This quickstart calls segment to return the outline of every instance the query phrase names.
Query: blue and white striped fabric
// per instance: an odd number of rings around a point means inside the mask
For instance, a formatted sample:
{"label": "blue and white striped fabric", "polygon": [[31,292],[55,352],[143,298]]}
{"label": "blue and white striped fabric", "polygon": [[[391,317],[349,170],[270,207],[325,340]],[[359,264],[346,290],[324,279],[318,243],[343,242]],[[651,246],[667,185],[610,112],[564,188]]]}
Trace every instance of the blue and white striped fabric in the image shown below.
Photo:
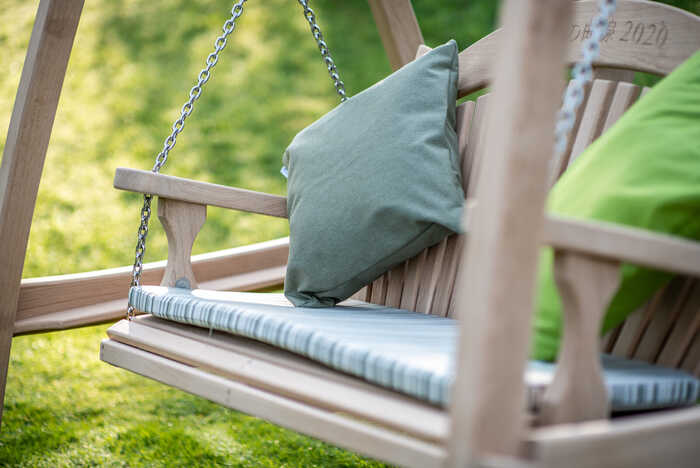
{"label": "blue and white striped fabric", "polygon": [[[139,310],[165,319],[228,332],[255,339],[304,356],[333,368],[365,379],[371,382],[441,406],[448,404],[450,383],[454,373],[454,357],[458,328],[456,320],[353,301],[331,308],[295,308],[280,294],[239,293],[144,286],[130,289],[129,303]],[[606,384],[614,412],[694,404],[700,395],[700,381],[685,372],[603,354],[602,360]],[[554,364],[531,360],[524,377],[528,385],[529,406],[536,409],[538,399],[554,374]]]}

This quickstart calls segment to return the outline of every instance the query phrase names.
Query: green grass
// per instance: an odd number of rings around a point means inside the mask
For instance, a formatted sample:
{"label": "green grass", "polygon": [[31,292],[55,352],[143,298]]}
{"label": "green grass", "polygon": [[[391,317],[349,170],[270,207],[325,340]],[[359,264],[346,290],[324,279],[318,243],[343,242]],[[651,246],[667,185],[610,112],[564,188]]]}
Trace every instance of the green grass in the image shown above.
{"label": "green grass", "polygon": [[[149,169],[229,9],[230,1],[216,0],[123,1],[89,0],[85,5],[56,118],[34,216],[24,276],[29,277],[69,273],[125,265],[132,261],[140,197],[111,189],[111,182],[116,166]],[[96,357],[105,326],[16,338],[13,343],[0,442],[0,466],[164,466],[359,467],[383,465],[103,364]],[[248,1],[244,13],[163,173],[282,194],[286,183],[278,173],[282,152],[295,133],[331,109],[338,102],[296,0]],[[388,75],[390,69],[366,2],[320,0],[311,2],[350,95]],[[427,43],[433,46],[455,37],[462,48],[490,32],[496,17],[492,0],[472,0],[463,6],[453,0],[413,1]],[[0,128],[7,128],[37,4],[20,0],[0,0],[0,61],[5,71],[0,77]],[[210,208],[206,225],[195,244],[195,254],[284,236],[289,232],[285,221]],[[160,226],[153,222],[146,261],[164,259],[167,246]],[[680,0],[672,3],[699,14],[700,2]],[[0,147],[4,147],[5,133],[0,133]]]}

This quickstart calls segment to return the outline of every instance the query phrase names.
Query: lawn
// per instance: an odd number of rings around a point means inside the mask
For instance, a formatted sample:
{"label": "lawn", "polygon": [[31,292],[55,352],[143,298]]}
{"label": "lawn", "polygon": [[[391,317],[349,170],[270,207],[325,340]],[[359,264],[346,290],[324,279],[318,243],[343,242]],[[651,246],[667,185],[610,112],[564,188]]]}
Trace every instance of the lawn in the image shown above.
{"label": "lawn", "polygon": [[[119,266],[132,262],[140,198],[110,188],[116,166],[149,169],[232,4],[221,0],[120,1],[88,0],[84,9],[61,98],[32,225],[24,277],[54,275]],[[384,465],[219,406],[107,365],[96,359],[105,326],[84,329],[15,338],[13,342],[0,443],[0,466],[290,466],[359,467]],[[295,133],[331,109],[338,101],[296,0],[269,0],[247,3],[234,34],[163,172],[200,180],[283,194],[286,182],[279,173],[282,152]],[[311,1],[348,91],[352,95],[387,75],[390,69],[367,4],[363,1]],[[414,4],[427,44],[434,46],[454,37],[463,48],[491,31],[496,17],[492,0],[472,0],[461,6],[453,0],[415,0]],[[0,128],[7,128],[38,1],[0,0],[0,57],[4,72],[0,77]],[[194,254],[287,236],[286,221],[213,209],[195,245]],[[146,261],[164,259],[168,246],[158,222],[153,222]],[[676,5],[700,14],[699,1],[674,1]],[[5,132],[0,133],[0,147],[4,146]]]}

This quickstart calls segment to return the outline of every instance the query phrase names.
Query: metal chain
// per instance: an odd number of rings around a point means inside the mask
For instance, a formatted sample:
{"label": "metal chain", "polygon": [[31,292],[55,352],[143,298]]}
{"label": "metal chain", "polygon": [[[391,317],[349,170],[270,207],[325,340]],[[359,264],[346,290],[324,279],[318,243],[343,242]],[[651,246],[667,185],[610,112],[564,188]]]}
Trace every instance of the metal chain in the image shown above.
{"label": "metal chain", "polygon": [[572,68],[572,78],[565,92],[562,106],[558,114],[555,130],[555,161],[561,157],[567,146],[569,133],[574,126],[577,110],[583,100],[586,84],[592,80],[593,76],[592,62],[599,56],[601,42],[608,33],[608,18],[614,14],[616,7],[616,0],[599,0],[598,11],[591,24],[591,35],[582,46],[582,59]]}
{"label": "metal chain", "polygon": [[[173,123],[171,134],[165,139],[163,148],[157,156],[152,172],[157,174],[166,162],[169,153],[176,144],[177,137],[182,131],[186,120],[191,114],[194,108],[194,103],[201,95],[204,85],[209,81],[212,68],[217,64],[220,52],[225,48],[228,36],[235,30],[235,22],[243,12],[243,5],[247,0],[238,0],[231,9],[231,17],[225,21],[222,28],[223,32],[214,42],[214,51],[207,56],[205,63],[206,67],[199,72],[197,84],[191,88],[188,101],[182,106],[179,118]],[[143,267],[143,260],[146,249],[146,240],[149,230],[148,226],[151,214],[152,194],[145,194],[141,214],[141,219],[137,235],[137,242],[135,252],[135,259],[132,271],[131,287],[139,286]],[[125,317],[130,321],[133,317],[136,309],[129,304]]]}
{"label": "metal chain", "polygon": [[[212,68],[217,64],[220,52],[225,48],[228,36],[235,30],[235,22],[243,12],[243,4],[248,0],[237,0],[231,10],[231,16],[222,26],[223,34],[214,41],[214,51],[207,56],[205,63],[206,67],[199,72],[197,84],[190,91],[188,101],[182,106],[179,118],[173,123],[171,134],[165,139],[163,148],[157,156],[152,172],[157,174],[166,162],[170,152],[176,144],[177,137],[182,131],[186,120],[194,110],[194,103],[201,95],[204,85],[209,81]],[[311,31],[317,43],[337,93],[341,98],[341,103],[347,99],[344,84],[341,80],[322,34],[315,20],[315,15],[308,5],[308,0],[298,0],[304,10],[304,15],[311,27]],[[146,240],[149,230],[149,223],[151,211],[152,194],[145,194],[141,214],[141,219],[137,235],[137,242],[135,252],[135,259],[132,271],[131,287],[139,286],[143,267],[143,260],[146,249]],[[135,308],[129,304],[126,317],[130,321],[134,316]]]}
{"label": "metal chain", "polygon": [[304,15],[310,26],[312,34],[317,43],[319,50],[328,70],[329,75],[332,80],[337,93],[340,97],[342,102],[346,101],[348,97],[347,97],[343,81],[341,80],[334,62],[332,58],[327,44],[316,21],[315,14],[312,9],[308,6],[308,0],[298,0],[299,4],[304,8]]}

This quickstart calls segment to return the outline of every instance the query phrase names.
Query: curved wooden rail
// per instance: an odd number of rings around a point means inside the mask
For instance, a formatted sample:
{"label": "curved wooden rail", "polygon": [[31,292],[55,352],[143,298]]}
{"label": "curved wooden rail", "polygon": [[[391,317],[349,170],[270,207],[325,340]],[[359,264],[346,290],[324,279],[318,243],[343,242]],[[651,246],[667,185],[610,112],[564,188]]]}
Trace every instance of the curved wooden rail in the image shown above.
{"label": "curved wooden rail", "polygon": [[[14,329],[14,335],[72,328],[113,321],[123,317],[131,274],[131,265],[117,268],[74,274],[27,279],[21,282],[19,302]],[[288,237],[276,240],[198,255],[192,257],[192,267],[201,287],[205,289],[250,291],[283,284],[288,254]],[[144,264],[142,281],[146,284],[159,284],[165,268],[166,261]]]}
{"label": "curved wooden rail", "polygon": [[[665,76],[679,64],[700,49],[700,37],[697,33],[699,18],[683,10],[660,3],[641,0],[629,0],[618,3],[617,11],[610,21],[608,36],[602,40],[600,57],[593,64],[597,67],[607,67],[646,72]],[[499,29],[478,41],[460,53],[459,58],[460,71],[458,84],[460,97],[472,92],[485,87],[491,82],[493,58],[497,56],[497,42],[502,33]],[[597,2],[593,0],[585,0],[574,3],[574,14],[568,34],[569,45],[565,59],[570,66],[581,58],[581,44],[588,37],[589,25],[597,10]]]}

